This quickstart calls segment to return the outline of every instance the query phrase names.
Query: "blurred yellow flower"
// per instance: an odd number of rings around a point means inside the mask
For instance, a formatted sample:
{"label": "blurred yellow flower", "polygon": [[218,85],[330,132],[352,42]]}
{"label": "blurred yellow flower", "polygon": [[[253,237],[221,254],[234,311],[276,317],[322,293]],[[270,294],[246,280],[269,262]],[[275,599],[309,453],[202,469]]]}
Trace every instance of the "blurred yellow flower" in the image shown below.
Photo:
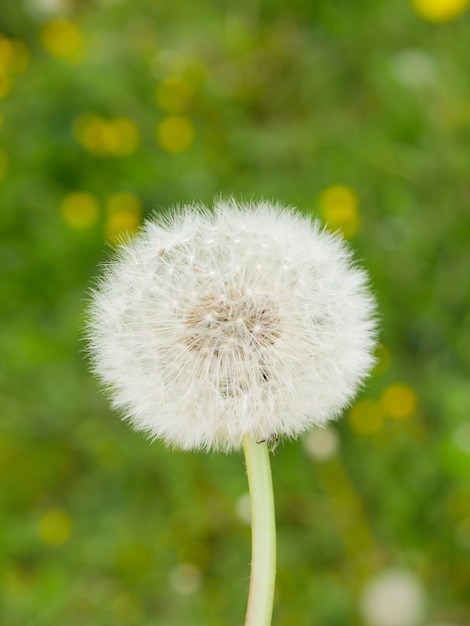
{"label": "blurred yellow flower", "polygon": [[39,534],[42,540],[49,545],[56,546],[64,544],[70,537],[72,529],[72,523],[70,518],[63,510],[57,509],[52,509],[45,513],[40,519],[38,523],[38,528]]}
{"label": "blurred yellow flower", "polygon": [[180,77],[174,77],[170,76],[161,81],[156,88],[156,103],[163,109],[172,113],[179,113],[187,108],[193,91],[190,85]]}
{"label": "blurred yellow flower", "polygon": [[349,411],[349,421],[352,428],[359,434],[366,435],[374,433],[380,430],[384,421],[384,413],[379,403],[371,399],[366,398],[358,401],[353,405]]}
{"label": "blurred yellow flower", "polygon": [[380,399],[380,403],[385,413],[391,417],[398,420],[410,417],[416,409],[418,402],[418,398],[414,389],[403,383],[394,383],[387,387],[382,394]]}
{"label": "blurred yellow flower", "polygon": [[28,49],[24,43],[20,41],[0,36],[0,72],[4,72],[6,74],[17,74],[23,72],[26,68],[29,62],[29,53]]}
{"label": "blurred yellow flower", "polygon": [[117,240],[124,232],[131,233],[135,232],[140,226],[142,209],[138,199],[130,193],[121,192],[113,195],[108,199],[106,204],[107,218],[105,224],[105,235],[108,240]]}
{"label": "blurred yellow flower", "polygon": [[111,125],[99,115],[93,114],[83,114],[76,122],[74,126],[75,134],[80,144],[85,149],[95,155],[105,155],[115,152],[119,144],[119,138]]}
{"label": "blurred yellow flower", "polygon": [[360,222],[360,217],[358,211],[359,200],[353,189],[343,185],[335,185],[326,188],[319,196],[319,205],[322,216],[331,231],[341,230],[344,237],[348,239],[352,238],[359,230]]}
{"label": "blurred yellow flower", "polygon": [[194,128],[192,123],[188,118],[181,116],[168,116],[158,125],[156,138],[159,145],[166,151],[174,153],[179,153],[185,151],[191,144],[194,138]]}
{"label": "blurred yellow flower", "polygon": [[446,22],[456,18],[468,8],[469,4],[469,0],[411,0],[413,7],[420,16],[427,20],[434,22]]}
{"label": "blurred yellow flower", "polygon": [[78,27],[72,22],[63,18],[57,18],[43,26],[40,32],[40,38],[45,48],[55,57],[74,63],[80,61],[83,55],[84,49],[84,39],[82,34]]}
{"label": "blurred yellow flower", "polygon": [[65,197],[60,206],[60,212],[65,223],[73,228],[80,229],[87,228],[93,225],[98,221],[99,215],[99,207],[97,199],[91,194],[87,192],[72,192]]}
{"label": "blurred yellow flower", "polygon": [[111,121],[111,125],[115,132],[119,138],[118,147],[116,151],[116,154],[124,156],[131,154],[138,148],[140,137],[139,131],[135,123],[131,120],[124,117],[120,117]]}
{"label": "blurred yellow flower", "polygon": [[135,152],[139,144],[140,138],[139,130],[133,121],[127,118],[121,117],[111,120],[107,120],[96,114],[86,113],[78,118],[74,125],[74,133],[81,146],[96,156],[106,156],[110,155],[119,156],[126,156]]}

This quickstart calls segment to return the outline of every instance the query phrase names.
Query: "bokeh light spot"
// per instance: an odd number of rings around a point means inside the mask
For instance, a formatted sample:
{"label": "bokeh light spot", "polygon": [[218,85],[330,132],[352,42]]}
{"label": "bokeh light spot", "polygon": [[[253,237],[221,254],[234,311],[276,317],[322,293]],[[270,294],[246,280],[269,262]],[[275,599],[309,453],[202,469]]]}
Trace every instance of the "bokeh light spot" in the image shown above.
{"label": "bokeh light spot", "polygon": [[136,150],[139,144],[140,136],[139,131],[135,123],[131,120],[123,116],[112,121],[111,125],[118,138],[118,145],[116,151],[115,149],[116,154],[124,156],[131,154]]}
{"label": "bokeh light spot", "polygon": [[349,421],[352,428],[358,433],[362,435],[368,435],[378,432],[382,427],[384,420],[384,413],[379,403],[371,399],[367,398],[358,401],[349,411]]}
{"label": "bokeh light spot", "polygon": [[78,141],[83,148],[95,156],[106,156],[110,155],[119,156],[126,156],[134,152],[138,148],[140,137],[139,130],[133,121],[127,118],[122,117],[111,120],[107,120],[99,115],[91,113],[86,113],[78,118],[74,125],[74,132]]}
{"label": "bokeh light spot", "polygon": [[55,57],[71,62],[77,62],[82,59],[84,48],[84,42],[82,33],[74,23],[68,20],[62,18],[58,18],[44,25],[40,32],[40,38],[45,48]]}
{"label": "bokeh light spot", "polygon": [[439,23],[440,22],[446,22],[455,19],[460,15],[468,8],[469,2],[468,0],[411,0],[414,8],[419,15],[426,20]]}
{"label": "bokeh light spot", "polygon": [[181,563],[174,567],[170,574],[170,585],[175,591],[181,595],[190,595],[196,592],[200,588],[202,581],[202,575],[200,569],[196,566],[190,563]]}
{"label": "bokeh light spot", "polygon": [[429,53],[419,49],[404,49],[393,55],[390,60],[390,68],[396,79],[405,86],[418,87],[424,87],[433,85],[437,82],[438,76],[438,70],[435,62]]}
{"label": "bokeh light spot", "polygon": [[421,580],[413,573],[401,569],[385,570],[369,581],[362,592],[360,600],[360,610],[366,626],[415,626],[423,622],[425,603],[425,591]]}
{"label": "bokeh light spot", "polygon": [[107,218],[105,224],[105,234],[107,239],[116,240],[125,232],[130,233],[134,233],[139,227],[141,220],[142,209],[140,203],[136,197],[129,193],[122,192],[113,195],[108,200],[106,204]]}
{"label": "bokeh light spot", "polygon": [[416,392],[408,385],[401,383],[394,383],[387,387],[382,394],[380,399],[380,403],[385,413],[394,419],[405,419],[411,416],[416,410],[418,399]]}
{"label": "bokeh light spot", "polygon": [[334,428],[328,427],[329,428],[316,429],[309,432],[305,438],[303,443],[305,452],[312,458],[318,461],[327,461],[335,455],[339,446],[339,438],[337,432]]}
{"label": "bokeh light spot", "polygon": [[235,504],[235,509],[237,517],[241,522],[249,526],[251,522],[251,502],[249,493],[243,493],[237,500]]}
{"label": "bokeh light spot", "polygon": [[360,217],[358,211],[359,202],[356,193],[349,187],[342,185],[335,185],[327,188],[319,195],[319,205],[322,216],[331,231],[341,230],[344,237],[348,239],[354,236],[360,228]]}
{"label": "bokeh light spot", "polygon": [[184,151],[189,148],[194,138],[194,128],[192,123],[188,118],[181,116],[169,116],[160,123],[157,129],[157,143],[165,150],[174,153],[179,153]]}
{"label": "bokeh light spot", "polygon": [[452,434],[452,439],[456,447],[458,448],[466,454],[470,455],[470,421],[466,421],[457,427]]}
{"label": "bokeh light spot", "polygon": [[27,46],[21,41],[0,36],[0,73],[3,72],[7,74],[17,74],[23,72],[29,64],[29,52]]}
{"label": "bokeh light spot", "polygon": [[101,116],[93,114],[85,114],[76,121],[74,128],[75,134],[81,146],[91,153],[99,156],[114,152],[118,145],[118,138],[112,128]]}
{"label": "bokeh light spot", "polygon": [[72,529],[72,523],[68,515],[62,510],[56,508],[45,513],[40,519],[38,525],[39,534],[42,540],[49,545],[55,546],[59,546],[65,543],[70,537]]}
{"label": "bokeh light spot", "polygon": [[65,197],[60,206],[60,212],[65,223],[73,228],[80,229],[88,228],[96,223],[99,217],[99,207],[97,199],[91,194],[87,192],[72,192]]}

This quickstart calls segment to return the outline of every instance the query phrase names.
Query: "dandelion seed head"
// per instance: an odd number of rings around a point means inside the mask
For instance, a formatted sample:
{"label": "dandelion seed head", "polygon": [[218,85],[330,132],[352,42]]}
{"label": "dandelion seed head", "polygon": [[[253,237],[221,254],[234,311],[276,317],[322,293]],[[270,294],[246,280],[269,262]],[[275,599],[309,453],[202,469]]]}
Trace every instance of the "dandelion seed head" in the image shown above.
{"label": "dandelion seed head", "polygon": [[181,449],[238,449],[245,433],[260,441],[275,436],[295,437],[310,428],[336,418],[351,399],[372,366],[375,343],[375,303],[368,290],[366,273],[354,265],[349,248],[340,237],[324,231],[321,226],[296,212],[267,202],[238,205],[234,200],[218,200],[212,212],[201,206],[187,206],[166,218],[154,217],[133,240],[120,246],[92,294],[88,327],[89,347],[94,370],[109,391],[113,404],[136,428]]}
{"label": "dandelion seed head", "polygon": [[365,624],[369,626],[415,626],[422,623],[426,604],[426,594],[421,580],[412,572],[398,568],[383,571],[367,583],[361,594],[359,608]]}

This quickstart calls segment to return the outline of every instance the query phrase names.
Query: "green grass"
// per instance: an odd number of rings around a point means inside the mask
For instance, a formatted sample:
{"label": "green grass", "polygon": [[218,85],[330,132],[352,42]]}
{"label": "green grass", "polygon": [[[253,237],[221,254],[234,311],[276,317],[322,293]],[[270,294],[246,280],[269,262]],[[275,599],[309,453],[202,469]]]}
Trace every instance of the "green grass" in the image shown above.
{"label": "green grass", "polygon": [[[280,445],[273,460],[278,526],[279,562],[274,624],[308,626],[363,625],[358,609],[365,582],[396,566],[414,573],[426,590],[425,624],[470,624],[470,453],[468,372],[470,363],[469,264],[470,84],[468,80],[469,13],[436,25],[418,16],[406,1],[312,2],[125,1],[62,3],[70,9],[46,14],[31,0],[2,7],[0,19],[0,197],[1,261],[0,392],[1,408],[0,457],[0,622],[6,626],[90,625],[185,626],[242,624],[245,607],[250,559],[249,527],[237,516],[236,504],[247,489],[242,456],[170,453],[159,443],[150,444],[111,414],[87,368],[82,341],[86,293],[106,256],[113,233],[169,206],[194,200],[207,202],[220,193],[246,199],[267,197],[298,206],[304,213],[328,217],[321,195],[332,186],[346,186],[357,200],[361,225],[350,241],[370,273],[380,306],[384,358],[360,398],[374,408],[368,418],[360,408],[333,426],[341,441],[337,455],[322,463],[306,454],[302,441]],[[396,382],[418,403],[400,420],[386,394]],[[99,116],[87,139],[76,123],[87,113]],[[86,192],[93,206],[71,205],[65,200],[74,192]],[[166,137],[161,123],[176,116],[177,132]],[[133,128],[121,137],[115,122],[121,117]],[[128,194],[119,209],[109,200],[119,193]],[[181,593],[181,576],[191,592]]]}

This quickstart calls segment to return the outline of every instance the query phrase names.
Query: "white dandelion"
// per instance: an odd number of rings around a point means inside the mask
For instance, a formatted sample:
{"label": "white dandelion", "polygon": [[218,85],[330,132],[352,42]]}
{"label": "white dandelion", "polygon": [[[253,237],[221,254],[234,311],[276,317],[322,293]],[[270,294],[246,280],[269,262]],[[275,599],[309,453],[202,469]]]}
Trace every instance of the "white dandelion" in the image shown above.
{"label": "white dandelion", "polygon": [[372,367],[375,338],[375,303],[368,289],[367,274],[353,263],[351,251],[339,236],[330,234],[298,212],[267,202],[244,204],[219,200],[212,211],[202,206],[187,206],[168,217],[149,220],[139,235],[119,248],[92,295],[88,333],[93,368],[109,392],[114,406],[138,429],[179,449],[230,450],[244,446],[250,492],[252,535],[252,560],[246,626],[270,626],[275,576],[275,520],[268,442],[284,437],[294,437],[315,426],[320,426],[337,417],[349,402]]}
{"label": "white dandelion", "polygon": [[367,626],[415,626],[422,623],[425,610],[425,592],[422,582],[413,572],[398,568],[383,571],[367,583],[361,595],[359,608],[364,621]]}
{"label": "white dandelion", "polygon": [[353,264],[350,250],[340,237],[323,231],[320,225],[297,213],[267,202],[239,206],[233,201],[217,201],[213,213],[204,207],[189,206],[166,218],[159,217],[147,222],[139,236],[121,246],[94,292],[90,311],[89,338],[94,369],[110,392],[113,404],[136,428],[181,449],[237,449],[246,434],[259,441],[282,436],[293,437],[337,417],[352,398],[373,364],[374,332],[374,302],[368,290],[366,273]]}

